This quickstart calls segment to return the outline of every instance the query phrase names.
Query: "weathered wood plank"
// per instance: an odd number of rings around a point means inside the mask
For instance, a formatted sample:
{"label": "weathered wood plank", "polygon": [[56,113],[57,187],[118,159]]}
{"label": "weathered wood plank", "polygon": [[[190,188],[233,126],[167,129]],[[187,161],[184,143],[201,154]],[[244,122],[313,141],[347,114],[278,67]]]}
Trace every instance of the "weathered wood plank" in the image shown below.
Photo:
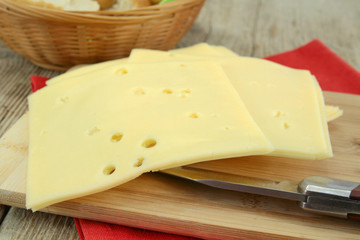
{"label": "weathered wood plank", "polygon": [[351,65],[360,70],[360,2],[356,0],[346,0],[342,1],[332,0],[311,0],[295,1],[273,0],[228,0],[224,1],[208,0],[194,25],[177,47],[181,47],[205,41],[211,44],[223,45],[244,56],[264,57],[295,48],[317,38],[322,41]]}
{"label": "weathered wood plank", "polygon": [[201,42],[206,42],[210,44],[224,46],[244,56],[252,56],[254,32],[258,16],[260,4],[260,0],[227,0],[223,1],[213,0],[207,0],[206,3],[194,25],[177,46],[178,47],[182,47],[192,45]]}
{"label": "weathered wood plank", "polygon": [[10,207],[4,205],[0,205],[0,226],[1,224],[5,218],[8,211]]}
{"label": "weathered wood plank", "polygon": [[8,128],[16,122],[25,112],[27,108],[27,97],[31,91],[29,78],[31,74],[52,77],[60,74],[58,72],[47,70],[36,66],[22,57],[16,54],[9,49],[0,41],[0,136],[2,136]]}
{"label": "weathered wood plank", "polygon": [[1,239],[5,240],[40,239],[48,240],[53,239],[62,239],[75,240],[80,239],[76,231],[75,224],[72,218],[38,212],[34,213],[21,209],[12,207],[3,222],[0,226],[0,233]]}
{"label": "weathered wood plank", "polygon": [[345,0],[341,1],[333,0],[309,0],[295,1],[273,0],[262,0],[260,10],[258,16],[254,38],[254,51],[253,56],[258,57],[262,57],[278,53],[283,51],[290,50],[305,43],[317,38],[323,42],[351,65],[360,71],[360,2],[356,0]]}

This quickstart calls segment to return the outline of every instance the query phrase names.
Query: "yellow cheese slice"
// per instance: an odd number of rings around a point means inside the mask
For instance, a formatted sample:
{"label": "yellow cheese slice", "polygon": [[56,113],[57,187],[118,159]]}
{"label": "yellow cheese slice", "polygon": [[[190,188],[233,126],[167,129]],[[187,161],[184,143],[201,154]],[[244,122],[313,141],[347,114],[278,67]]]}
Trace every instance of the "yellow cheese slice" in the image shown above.
{"label": "yellow cheese slice", "polygon": [[[66,79],[70,80],[75,77],[92,72],[100,70],[100,69],[118,65],[118,64],[122,64],[127,62],[128,58],[121,58],[123,59],[118,59],[89,65],[85,66],[77,66],[72,70],[51,79],[46,82],[46,85],[51,85],[63,80]],[[172,52],[177,53],[186,54],[195,53],[199,55],[206,56],[227,56],[231,54],[231,51],[226,49],[219,46],[211,46],[206,43],[200,43],[189,47],[172,50]]]}
{"label": "yellow cheese slice", "polygon": [[48,80],[46,83],[47,86],[57,83],[63,80],[70,80],[76,77],[93,72],[107,67],[116,66],[120,64],[123,64],[127,62],[127,58],[123,58],[121,59],[113,60],[84,66],[78,66],[69,71],[65,73]]}
{"label": "yellow cheese slice", "polygon": [[234,52],[223,46],[217,45],[212,45],[211,47],[220,55],[218,56],[229,57],[238,57],[239,55]]}
{"label": "yellow cheese slice", "polygon": [[209,56],[230,57],[237,57],[238,55],[224,46],[216,45],[210,45],[206,43],[199,43],[188,47],[171,50],[168,52],[172,53],[190,55],[205,56]]}
{"label": "yellow cheese slice", "polygon": [[212,47],[206,43],[199,43],[188,47],[171,50],[168,52],[172,53],[191,54],[191,55],[194,54],[204,56],[221,56],[221,54],[223,53],[219,52]]}
{"label": "yellow cheese slice", "polygon": [[[326,105],[326,116],[327,122],[333,121],[334,120],[342,116],[344,111],[337,106]],[[217,45],[209,45],[219,54],[216,56],[227,57],[238,57],[239,55],[227,48],[223,46]],[[203,56],[207,53],[204,51],[208,50],[204,47],[200,47],[202,48],[196,49],[196,54],[192,53],[188,54],[191,55],[198,55]],[[182,53],[186,54],[188,52],[182,52],[181,50],[183,49],[178,49],[177,53]],[[192,47],[195,47],[199,45],[196,45]]]}
{"label": "yellow cheese slice", "polygon": [[332,156],[331,144],[327,127],[325,108],[321,91],[317,85],[309,71],[291,69],[262,59],[246,58],[238,58],[237,62],[226,60],[222,65],[234,85],[257,123],[265,134],[273,144],[275,149],[271,155],[295,158],[310,159],[324,159]]}
{"label": "yellow cheese slice", "polygon": [[273,147],[252,118],[239,96],[219,65],[211,62],[194,62],[190,64],[173,62],[158,64],[125,64],[109,67],[77,76],[70,81],[64,80],[41,89],[29,97],[30,141],[28,166],[26,207],[35,210],[62,201],[106,190],[130,180],[145,172],[168,168],[208,160],[247,155],[266,154],[272,151]]}
{"label": "yellow cheese slice", "polygon": [[[132,57],[132,62],[138,62],[136,63],[153,61],[154,62],[186,60],[193,59],[191,60],[200,59],[206,59],[205,56],[214,57],[239,57],[238,55],[225,47],[221,46],[211,46],[205,43],[203,44],[199,44],[186,48],[176,49],[176,57],[174,58],[175,55],[171,54],[164,54],[163,51],[150,50],[141,49],[137,49],[133,50],[135,56]],[[335,120],[343,114],[342,110],[337,106],[326,106],[326,118],[328,122]],[[218,61],[220,59],[210,58],[210,60]],[[213,48],[216,52],[210,51],[209,52],[209,48]],[[194,49],[193,53],[189,50]],[[158,54],[152,54],[156,51]],[[144,54],[144,57],[140,56]],[[148,58],[152,58],[151,60]]]}
{"label": "yellow cheese slice", "polygon": [[339,106],[326,105],[326,111],[327,121],[329,122],[334,120],[338,118],[343,115],[343,110],[338,107]]}
{"label": "yellow cheese slice", "polygon": [[289,68],[266,60],[246,57],[212,57],[194,56],[151,50],[133,50],[129,58],[129,62],[179,61],[180,60],[185,62],[190,60],[209,59],[218,62],[222,67],[247,107],[254,119],[275,148],[271,155],[286,157],[306,159],[321,159],[331,157],[332,153],[330,140],[328,132],[325,111],[322,94],[316,82],[308,71]]}
{"label": "yellow cheese slice", "polygon": [[[51,85],[60,81],[64,79],[70,79],[74,77],[94,71],[101,70],[99,69],[104,68],[119,65],[117,64],[122,64],[127,62],[127,58],[118,59],[89,65],[82,66],[77,66],[72,69],[66,73],[62,74],[47,81],[45,85]],[[184,54],[195,54],[203,56],[238,56],[230,50],[222,46],[211,46],[206,43],[200,43],[189,47],[172,50],[172,52]]]}

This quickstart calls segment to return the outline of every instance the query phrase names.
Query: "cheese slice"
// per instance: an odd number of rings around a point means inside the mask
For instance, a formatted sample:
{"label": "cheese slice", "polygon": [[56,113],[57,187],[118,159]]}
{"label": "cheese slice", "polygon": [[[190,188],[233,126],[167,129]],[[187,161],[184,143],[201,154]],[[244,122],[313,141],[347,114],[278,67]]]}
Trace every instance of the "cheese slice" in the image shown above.
{"label": "cheese slice", "polygon": [[214,57],[194,56],[151,50],[133,50],[129,58],[129,62],[180,61],[186,62],[190,60],[208,59],[218,62],[222,67],[247,107],[251,115],[267,137],[274,144],[275,150],[270,155],[295,158],[308,159],[324,159],[332,156],[331,145],[327,127],[325,107],[321,91],[313,77],[309,71],[292,69],[266,60],[246,57]]}
{"label": "cheese slice", "polygon": [[238,57],[239,55],[234,52],[223,46],[217,45],[212,45],[211,47],[220,55],[218,56],[229,57]]}
{"label": "cheese slice", "polygon": [[199,43],[194,45],[183,48],[179,48],[174,50],[170,50],[169,52],[172,53],[189,55],[194,56],[192,55],[201,56],[205,56],[232,57],[237,57],[238,55],[224,46],[216,45],[210,45],[206,43],[202,42],[204,43]]}
{"label": "cheese slice", "polygon": [[339,106],[326,105],[326,111],[327,121],[329,122],[334,120],[342,116],[343,114],[343,110],[338,107]]}
{"label": "cheese slice", "polygon": [[193,54],[197,55],[206,56],[221,56],[222,54],[221,52],[217,51],[217,50],[206,43],[199,43],[194,45],[182,48],[171,50],[170,49],[169,53],[175,53],[188,54],[193,55]]}
{"label": "cheese slice", "polygon": [[[118,59],[89,65],[81,66],[76,66],[70,71],[67,72],[51,79],[46,82],[46,85],[51,85],[65,79],[71,79],[74,77],[91,72],[100,70],[100,69],[118,65],[118,64],[122,64],[127,62],[128,58]],[[211,46],[206,43],[200,43],[189,47],[176,49],[171,51],[172,52],[184,54],[195,54],[203,56],[237,56],[236,54],[224,47],[220,46]]]}
{"label": "cheese slice", "polygon": [[[212,57],[238,57],[240,56],[223,46],[212,46],[205,43],[201,44],[197,44],[193,46],[186,48],[180,48],[175,51],[176,55],[170,54],[166,54],[162,51],[151,50],[139,49],[134,49],[132,54],[133,56],[130,62],[135,62],[139,63],[143,62],[155,62],[170,61],[203,59],[207,59],[215,61],[219,61],[220,60]],[[343,110],[336,106],[326,106],[326,118],[327,122],[332,121],[342,116]],[[210,59],[203,57],[211,57]],[[214,49],[216,53],[212,51]],[[194,50],[193,52],[190,50]],[[213,48],[210,50],[208,49]]]}
{"label": "cheese slice", "polygon": [[69,71],[65,73],[48,80],[46,83],[47,86],[57,83],[63,80],[70,80],[76,77],[93,72],[95,72],[104,68],[115,66],[122,64],[127,63],[127,58],[121,58],[123,59],[118,59],[89,65],[82,66],[78,66]]}
{"label": "cheese slice", "polygon": [[[85,66],[77,66],[72,70],[51,79],[46,82],[46,85],[51,85],[59,82],[65,79],[70,80],[78,76],[92,72],[100,70],[100,69],[114,66],[128,62],[128,58],[121,58],[123,59],[118,59],[89,65]],[[171,51],[175,53],[188,54],[195,53],[199,55],[206,56],[225,56],[229,55],[231,51],[224,48],[211,46],[206,43],[200,43],[189,47],[176,49]]]}
{"label": "cheese slice", "polygon": [[[343,110],[339,107],[337,106],[327,105],[325,106],[326,110],[326,118],[327,122],[333,121],[334,120],[342,116],[343,114]],[[212,54],[213,56],[226,57],[239,57],[239,55],[227,48],[223,46],[219,45],[207,45],[217,52],[217,54]],[[188,51],[182,52],[182,49],[178,49],[176,53],[187,54],[187,53],[192,56],[202,56],[206,55],[206,51],[208,51],[208,48],[201,44],[198,44],[191,47],[196,48],[198,48],[193,53]]]}
{"label": "cheese slice", "polygon": [[[88,65],[79,65],[74,67],[67,72],[51,79],[46,82],[46,85],[51,85],[65,79],[71,79],[74,77],[104,68],[114,66],[128,62],[128,58],[119,59]],[[184,54],[194,55],[194,54],[202,56],[221,56],[225,57],[232,56],[236,56],[238,55],[225,47],[221,46],[211,46],[206,43],[200,43],[189,47],[176,49],[171,51],[172,52]]]}
{"label": "cheese slice", "polygon": [[76,76],[69,80],[63,80],[39,90],[29,97],[30,141],[27,180],[27,191],[26,206],[34,211],[54,203],[106,190],[135,178],[143,173],[208,160],[248,155],[267,154],[273,150],[273,146],[264,135],[251,116],[237,93],[219,65],[211,62],[194,62],[190,64],[174,62],[158,64],[123,64],[100,69]]}

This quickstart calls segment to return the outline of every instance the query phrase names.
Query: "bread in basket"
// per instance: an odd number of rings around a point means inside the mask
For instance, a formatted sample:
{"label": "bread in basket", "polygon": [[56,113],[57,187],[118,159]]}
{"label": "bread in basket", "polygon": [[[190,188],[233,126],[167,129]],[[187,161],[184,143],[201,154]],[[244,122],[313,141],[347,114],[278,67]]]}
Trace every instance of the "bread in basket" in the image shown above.
{"label": "bread in basket", "polygon": [[35,64],[45,68],[63,71],[75,65],[93,63],[120,58],[128,56],[133,48],[144,48],[164,50],[172,49],[190,28],[206,0],[178,0],[165,4],[124,11],[107,11],[77,12],[43,8],[38,6],[33,6],[12,0],[0,0],[0,38],[9,48],[28,59]]}

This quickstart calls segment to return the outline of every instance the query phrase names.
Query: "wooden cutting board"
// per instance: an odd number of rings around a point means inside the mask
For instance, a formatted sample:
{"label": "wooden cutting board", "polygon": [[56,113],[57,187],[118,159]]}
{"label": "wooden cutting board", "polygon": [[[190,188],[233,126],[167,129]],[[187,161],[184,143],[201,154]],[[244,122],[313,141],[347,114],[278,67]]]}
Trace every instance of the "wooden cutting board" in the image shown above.
{"label": "wooden cutting board", "polygon": [[[56,204],[41,210],[45,212],[113,223],[159,231],[211,239],[360,239],[360,223],[306,212],[298,207],[296,202],[285,200],[217,189],[175,178],[158,173],[148,173],[130,182],[104,192]],[[325,92],[326,103],[339,106],[344,110],[344,114],[341,118],[329,123],[329,128],[334,154],[334,158],[316,161],[304,161],[282,158],[258,156],[229,159],[206,162],[192,165],[199,168],[209,169],[248,176],[255,176],[266,179],[277,180],[292,180],[299,181],[303,178],[310,175],[318,175],[360,182],[360,96],[355,95]],[[25,187],[28,139],[28,117],[26,113],[3,137],[0,141],[0,203],[25,208]]]}

